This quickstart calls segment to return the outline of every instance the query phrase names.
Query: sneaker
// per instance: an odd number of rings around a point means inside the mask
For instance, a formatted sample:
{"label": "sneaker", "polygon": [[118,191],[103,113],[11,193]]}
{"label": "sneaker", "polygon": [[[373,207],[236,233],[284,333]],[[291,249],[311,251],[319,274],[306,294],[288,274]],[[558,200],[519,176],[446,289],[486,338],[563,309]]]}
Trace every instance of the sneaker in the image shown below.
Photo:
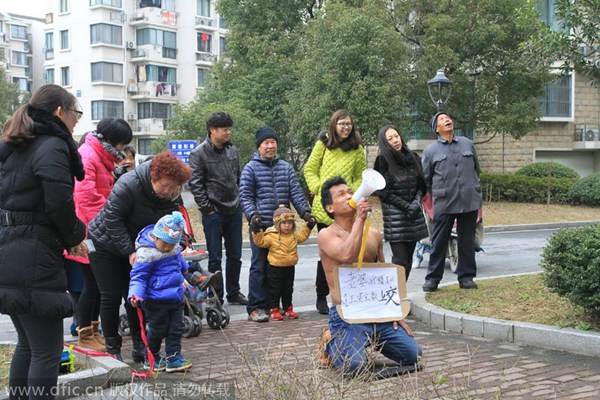
{"label": "sneaker", "polygon": [[249,321],[258,322],[268,322],[269,318],[267,314],[261,309],[257,309],[249,313],[248,318]]}
{"label": "sneaker", "polygon": [[[167,363],[165,359],[161,357],[156,357],[160,360],[154,362],[154,371],[159,372],[164,371],[167,367]],[[150,370],[150,365],[148,360],[146,359],[143,364],[143,369],[146,370]]]}
{"label": "sneaker", "polygon": [[319,314],[328,315],[329,313],[329,308],[326,297],[317,297],[316,306],[317,311],[318,309]]}
{"label": "sneaker", "polygon": [[472,280],[469,280],[465,281],[459,282],[459,287],[462,289],[478,289],[478,285]]}
{"label": "sneaker", "polygon": [[244,305],[248,305],[248,300],[245,295],[240,292],[238,294],[234,296],[227,299],[227,300],[229,304]]}
{"label": "sneaker", "polygon": [[298,314],[294,312],[293,307],[294,306],[289,306],[287,310],[286,309],[284,316],[290,319],[296,319],[298,318]]}
{"label": "sneaker", "polygon": [[168,360],[166,364],[166,372],[174,372],[183,371],[188,369],[192,367],[192,363],[191,360],[184,359],[179,353],[177,355]]}
{"label": "sneaker", "polygon": [[317,363],[320,368],[326,368],[330,367],[332,363],[332,359],[327,350],[327,345],[332,339],[331,333],[329,329],[326,329],[320,336],[318,345],[317,350]]}
{"label": "sneaker", "polygon": [[269,319],[279,321],[283,320],[284,318],[281,314],[279,309],[277,308],[273,308],[272,310],[271,308],[269,315]]}
{"label": "sneaker", "polygon": [[426,292],[434,292],[438,290],[438,283],[430,280],[426,280],[422,287],[423,291]]}

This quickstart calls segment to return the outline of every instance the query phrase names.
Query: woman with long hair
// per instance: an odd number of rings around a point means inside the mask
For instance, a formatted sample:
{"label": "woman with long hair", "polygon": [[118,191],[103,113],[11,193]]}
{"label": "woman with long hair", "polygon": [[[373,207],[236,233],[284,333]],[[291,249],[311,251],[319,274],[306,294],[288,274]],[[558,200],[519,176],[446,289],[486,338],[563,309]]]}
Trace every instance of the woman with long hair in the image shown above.
{"label": "woman with long hair", "polygon": [[392,254],[392,263],[404,266],[407,281],[412,267],[412,257],[417,241],[428,235],[427,229],[421,207],[421,198],[425,195],[426,190],[420,158],[417,154],[410,150],[394,125],[386,125],[380,131],[378,137],[379,154],[376,159],[374,169],[383,175],[386,182],[385,188],[376,192],[381,201],[384,226],[384,240],[390,243]]}
{"label": "woman with long hair", "polygon": [[[332,114],[329,124],[328,129],[320,132],[319,137],[304,168],[304,177],[310,191],[314,196],[312,207],[312,213],[317,221],[317,227],[319,231],[333,223],[332,219],[328,217],[321,204],[321,186],[328,179],[334,176],[341,176],[353,190],[357,189],[362,181],[362,173],[366,166],[366,158],[358,128],[349,112],[345,110],[338,110]],[[316,288],[317,298],[316,307],[320,314],[329,314],[329,309],[326,297],[330,293],[321,261],[319,260],[317,265]]]}
{"label": "woman with long hair", "polygon": [[85,243],[85,224],[77,217],[73,197],[74,179],[83,180],[85,173],[72,133],[82,114],[76,98],[62,87],[50,84],[40,87],[33,95],[29,103],[18,108],[5,124],[0,140],[0,242],[0,312],[10,316],[19,337],[10,366],[9,389],[10,397],[53,399],[58,377],[59,367],[63,346],[63,319],[73,315],[74,305],[67,291],[67,279],[63,264],[63,251],[68,250],[69,254],[81,256],[87,254],[88,249]]}

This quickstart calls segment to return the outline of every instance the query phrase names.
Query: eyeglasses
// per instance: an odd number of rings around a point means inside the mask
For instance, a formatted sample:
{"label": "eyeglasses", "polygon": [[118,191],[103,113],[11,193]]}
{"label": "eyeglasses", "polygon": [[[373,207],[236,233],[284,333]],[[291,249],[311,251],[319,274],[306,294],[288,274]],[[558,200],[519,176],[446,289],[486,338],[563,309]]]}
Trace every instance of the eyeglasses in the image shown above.
{"label": "eyeglasses", "polygon": [[353,123],[351,122],[338,122],[337,125],[341,127],[352,127],[353,125]]}
{"label": "eyeglasses", "polygon": [[71,109],[70,111],[72,111],[76,113],[77,115],[77,119],[80,120],[82,118],[83,112],[75,109]]}

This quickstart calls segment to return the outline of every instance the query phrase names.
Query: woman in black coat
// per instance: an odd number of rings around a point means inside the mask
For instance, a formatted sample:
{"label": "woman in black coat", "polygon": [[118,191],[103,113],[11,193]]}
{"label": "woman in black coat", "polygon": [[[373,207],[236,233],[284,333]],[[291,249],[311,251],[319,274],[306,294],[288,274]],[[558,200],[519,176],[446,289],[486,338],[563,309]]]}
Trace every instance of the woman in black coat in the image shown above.
{"label": "woman in black coat", "polygon": [[29,391],[35,390],[38,398],[53,398],[63,346],[63,318],[73,315],[74,305],[67,291],[67,279],[63,266],[63,251],[67,248],[72,255],[86,255],[88,250],[84,242],[85,226],[76,216],[73,198],[74,179],[83,180],[84,170],[72,134],[74,128],[82,114],[76,98],[62,87],[55,85],[45,85],[35,92],[28,105],[21,106],[6,122],[0,140],[0,312],[10,316],[16,328],[18,339],[10,367],[9,390],[12,398],[28,398]]}
{"label": "woman in black coat", "polygon": [[381,201],[384,225],[384,240],[389,242],[392,252],[392,263],[404,266],[407,280],[408,279],[412,264],[412,257],[417,241],[428,236],[427,229],[421,207],[421,198],[426,192],[421,164],[419,156],[408,148],[394,125],[386,125],[380,131],[378,137],[379,154],[376,159],[374,169],[381,173],[386,181],[386,188],[376,192]]}
{"label": "woman in black coat", "polygon": [[122,338],[118,332],[119,312],[122,299],[124,300],[133,344],[132,358],[137,362],[144,361],[146,351],[141,339],[140,323],[136,312],[126,300],[128,294],[131,268],[135,263],[135,240],[142,229],[151,224],[155,224],[160,218],[179,209],[181,202],[180,195],[183,183],[190,179],[190,170],[185,164],[169,151],[164,151],[118,179],[104,206],[88,226],[88,234],[97,249],[89,255],[90,265],[96,279],[101,296],[100,317],[107,352],[122,361],[121,352]]}

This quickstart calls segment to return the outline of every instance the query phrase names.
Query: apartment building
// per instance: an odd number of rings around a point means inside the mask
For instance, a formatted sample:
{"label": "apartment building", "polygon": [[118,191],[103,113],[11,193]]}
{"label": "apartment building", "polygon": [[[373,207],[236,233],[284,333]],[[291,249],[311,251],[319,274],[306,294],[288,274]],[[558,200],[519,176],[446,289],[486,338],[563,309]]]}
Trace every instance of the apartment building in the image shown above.
{"label": "apartment building", "polygon": [[151,154],[152,141],[165,133],[174,103],[189,103],[204,85],[211,64],[225,52],[227,27],[217,14],[214,0],[50,0],[43,35],[43,82],[61,85],[74,93],[85,113],[76,128],[76,137],[94,128],[103,117],[125,118],[134,130],[134,144],[140,154]]}

